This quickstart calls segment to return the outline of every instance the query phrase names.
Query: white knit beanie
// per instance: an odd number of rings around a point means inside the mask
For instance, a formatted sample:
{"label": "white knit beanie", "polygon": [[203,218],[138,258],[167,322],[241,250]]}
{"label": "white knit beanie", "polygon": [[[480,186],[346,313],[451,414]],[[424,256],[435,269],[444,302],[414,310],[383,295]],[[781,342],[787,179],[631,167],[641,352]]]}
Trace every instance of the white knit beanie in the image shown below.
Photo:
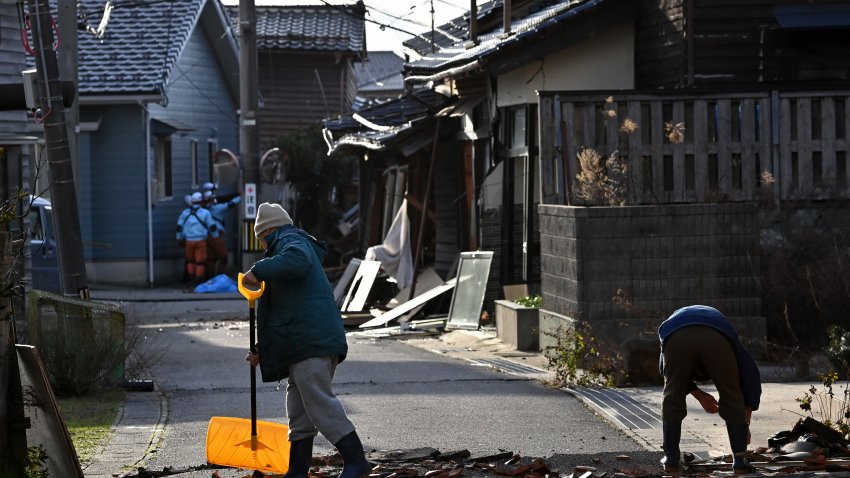
{"label": "white knit beanie", "polygon": [[259,237],[261,233],[268,229],[281,226],[294,224],[288,213],[279,204],[271,203],[263,203],[258,207],[254,228],[255,236]]}

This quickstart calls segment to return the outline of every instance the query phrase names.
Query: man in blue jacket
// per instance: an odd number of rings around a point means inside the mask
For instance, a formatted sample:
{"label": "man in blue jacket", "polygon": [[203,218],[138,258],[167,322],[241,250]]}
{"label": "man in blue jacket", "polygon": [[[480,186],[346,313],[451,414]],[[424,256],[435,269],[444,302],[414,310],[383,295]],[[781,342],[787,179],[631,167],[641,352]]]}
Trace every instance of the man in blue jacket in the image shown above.
{"label": "man in blue jacket", "polygon": [[[707,413],[719,413],[726,423],[727,431],[733,455],[733,471],[737,474],[756,471],[744,457],[750,440],[749,428],[752,412],[759,408],[761,391],[760,373],[753,358],[740,342],[737,332],[725,316],[713,307],[694,305],[679,309],[661,324],[658,331],[661,344],[660,371],[664,379],[662,410],[662,420],[664,457],[662,463],[665,472],[680,472],[680,442],[682,421],[687,414],[686,397],[689,393],[698,400]],[[714,397],[698,388],[695,382],[712,380],[718,390],[719,402]]]}
{"label": "man in blue jacket", "polygon": [[336,366],[346,358],[347,344],[341,317],[333,296],[333,291],[321,264],[327,253],[326,246],[304,231],[294,227],[288,213],[278,204],[262,203],[257,210],[254,233],[266,250],[264,254],[243,277],[243,284],[256,288],[264,280],[266,288],[257,305],[258,324],[257,355],[248,353],[247,359],[254,366],[259,364],[263,382],[271,382],[287,379],[286,406],[289,424],[290,457],[286,478],[307,478],[311,461],[314,436],[319,432],[337,448],[345,463],[340,478],[358,478],[369,473],[372,467],[366,459],[362,443],[331,385]]}

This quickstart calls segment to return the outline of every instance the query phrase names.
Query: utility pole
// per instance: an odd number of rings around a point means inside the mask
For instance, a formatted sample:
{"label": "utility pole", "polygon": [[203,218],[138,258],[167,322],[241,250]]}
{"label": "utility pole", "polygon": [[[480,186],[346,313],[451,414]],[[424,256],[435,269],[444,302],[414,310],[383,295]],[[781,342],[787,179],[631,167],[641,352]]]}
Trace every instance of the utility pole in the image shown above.
{"label": "utility pole", "polygon": [[68,134],[56,53],[54,46],[53,24],[48,0],[28,0],[30,27],[32,32],[37,72],[42,93],[41,114],[40,120],[43,124],[51,183],[51,195],[54,211],[54,217],[62,288],[64,295],[76,295],[85,300],[90,299],[84,260],[78,207],[68,138]]}
{"label": "utility pole", "polygon": [[[76,86],[78,82],[77,12],[77,0],[58,0],[58,29],[61,40],[59,46],[58,59],[60,76],[63,80],[71,82]],[[79,173],[78,126],[79,122],[79,103],[75,101],[66,109],[66,119],[68,131],[68,141],[72,166],[75,178]]]}
{"label": "utility pole", "polygon": [[[244,183],[251,183],[256,185],[256,197],[260,197],[259,152],[259,144],[257,122],[258,96],[258,76],[256,30],[256,13],[254,0],[239,0],[239,56],[240,112],[239,118],[240,136],[240,154]],[[245,222],[252,218],[246,216],[240,213],[240,222],[242,234],[251,234],[252,229],[245,226]],[[250,266],[255,258],[245,254],[242,259],[244,269]],[[247,196],[248,191],[242,191]],[[246,238],[242,238],[244,244]]]}

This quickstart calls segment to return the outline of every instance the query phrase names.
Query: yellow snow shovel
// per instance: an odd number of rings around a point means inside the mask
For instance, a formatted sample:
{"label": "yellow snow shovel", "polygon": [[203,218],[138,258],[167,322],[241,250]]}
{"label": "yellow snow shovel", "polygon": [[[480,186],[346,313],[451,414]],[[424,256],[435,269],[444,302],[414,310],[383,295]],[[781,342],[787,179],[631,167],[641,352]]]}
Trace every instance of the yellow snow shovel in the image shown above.
{"label": "yellow snow shovel", "polygon": [[[249,365],[251,386],[251,419],[223,417],[211,417],[208,427],[206,441],[206,454],[208,463],[238,468],[251,469],[276,473],[283,473],[287,472],[289,454],[288,427],[280,423],[256,421],[256,368]],[[249,310],[250,350],[256,354],[255,341],[255,303],[265,290],[264,281],[258,291],[245,288],[243,284],[244,274],[240,273],[238,277],[238,290],[248,300]]]}

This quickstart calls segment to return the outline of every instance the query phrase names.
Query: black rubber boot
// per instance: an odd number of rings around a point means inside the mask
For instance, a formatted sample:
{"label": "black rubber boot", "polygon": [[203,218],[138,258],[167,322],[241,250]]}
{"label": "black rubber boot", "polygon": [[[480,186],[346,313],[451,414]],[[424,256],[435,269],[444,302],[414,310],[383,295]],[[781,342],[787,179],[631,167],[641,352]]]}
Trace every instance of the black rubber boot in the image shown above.
{"label": "black rubber boot", "polygon": [[664,459],[662,458],[661,463],[665,472],[672,473],[681,471],[680,456],[681,455],[679,446],[681,437],[681,422],[662,422]]}
{"label": "black rubber boot", "polygon": [[340,453],[344,463],[343,471],[338,478],[359,478],[370,473],[372,468],[371,464],[366,460],[362,443],[355,430],[341,439],[334,445]]}
{"label": "black rubber boot", "polygon": [[307,478],[312,460],[312,454],[314,438],[310,437],[290,443],[290,450],[288,470],[283,478]]}
{"label": "black rubber boot", "polygon": [[748,424],[727,424],[727,430],[733,457],[733,472],[736,474],[756,473],[756,469],[748,461],[746,457],[747,445],[747,441],[749,430]]}

